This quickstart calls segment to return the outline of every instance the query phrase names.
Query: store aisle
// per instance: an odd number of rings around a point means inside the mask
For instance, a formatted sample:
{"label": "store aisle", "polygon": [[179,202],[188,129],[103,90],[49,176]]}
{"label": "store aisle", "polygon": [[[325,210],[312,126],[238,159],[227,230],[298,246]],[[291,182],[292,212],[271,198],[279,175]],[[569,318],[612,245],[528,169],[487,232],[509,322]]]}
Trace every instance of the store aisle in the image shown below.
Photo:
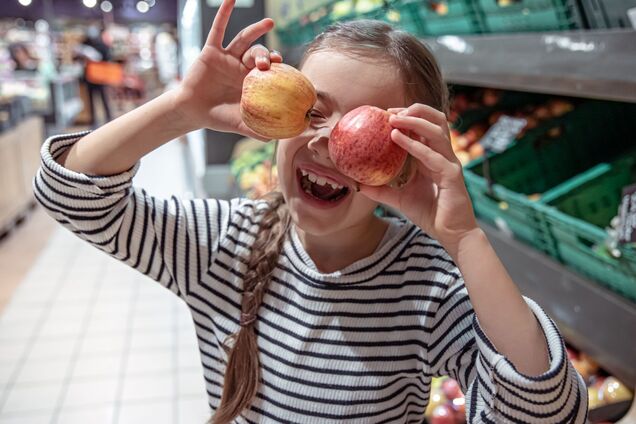
{"label": "store aisle", "polygon": [[[177,297],[149,279],[90,246],[60,227],[56,227],[49,242],[0,314],[0,424],[78,423],[115,424],[150,422],[157,424],[203,423],[209,416],[202,371],[193,325],[188,310]],[[184,145],[173,141],[144,158],[136,183],[156,196],[189,195],[182,151]]]}

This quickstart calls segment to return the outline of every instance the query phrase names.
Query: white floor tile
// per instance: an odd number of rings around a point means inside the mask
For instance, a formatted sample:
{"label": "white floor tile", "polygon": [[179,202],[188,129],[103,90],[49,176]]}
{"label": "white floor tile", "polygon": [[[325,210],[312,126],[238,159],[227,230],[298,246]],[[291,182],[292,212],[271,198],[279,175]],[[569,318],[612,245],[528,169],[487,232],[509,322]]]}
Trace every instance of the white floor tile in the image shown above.
{"label": "white floor tile", "polygon": [[79,340],[75,338],[51,339],[42,337],[37,339],[36,339],[27,356],[27,360],[63,358],[71,356]]}
{"label": "white floor tile", "polygon": [[201,362],[201,358],[200,353],[197,347],[193,347],[181,348],[181,345],[178,350],[177,357],[178,355],[177,363],[178,369],[187,369],[195,367],[202,367]]}
{"label": "white floor tile", "polygon": [[58,417],[57,424],[112,424],[114,412],[114,404],[104,407],[73,408],[63,409]]}
{"label": "white floor tile", "polygon": [[204,424],[211,417],[212,413],[209,407],[205,396],[189,398],[182,398],[178,399],[178,424]]}
{"label": "white floor tile", "polygon": [[165,374],[146,376],[126,376],[123,385],[122,402],[159,399],[174,399],[176,392],[175,379],[171,372]]}
{"label": "white floor tile", "polygon": [[167,373],[176,368],[175,358],[172,350],[167,350],[165,351],[131,352],[127,357],[126,376],[150,373]]}
{"label": "white floor tile", "polygon": [[26,353],[28,350],[28,341],[23,340],[12,343],[8,343],[0,345],[0,361],[10,362],[21,358],[26,355]]}
{"label": "white floor tile", "polygon": [[132,325],[133,331],[144,330],[160,330],[169,331],[175,328],[174,320],[170,314],[164,314],[166,315],[142,316],[135,315]]}
{"label": "white floor tile", "polygon": [[84,321],[81,319],[68,319],[58,318],[54,320],[47,320],[42,327],[40,331],[40,337],[51,338],[79,337],[84,330]]}
{"label": "white floor tile", "polygon": [[174,424],[174,407],[171,400],[166,400],[166,401],[147,403],[122,403],[117,424],[139,424],[143,423],[162,424]]}
{"label": "white floor tile", "polygon": [[89,356],[96,356],[109,354],[114,355],[123,355],[126,341],[128,335],[123,331],[118,332],[112,332],[105,334],[95,334],[87,332],[82,341],[79,357],[82,358]]}
{"label": "white floor tile", "polygon": [[106,355],[92,355],[80,356],[74,366],[72,376],[72,380],[81,380],[98,378],[103,377],[119,377],[121,370],[122,354],[110,354]]}
{"label": "white floor tile", "polygon": [[47,307],[39,305],[20,305],[11,301],[8,306],[1,312],[0,319],[0,336],[8,328],[17,325],[33,324],[38,322],[43,313],[46,311]]}
{"label": "white floor tile", "polygon": [[25,384],[54,383],[63,382],[68,373],[70,365],[71,365],[70,358],[53,358],[49,359],[28,359],[23,365],[16,381],[17,384]]}
{"label": "white floor tile", "polygon": [[10,380],[14,373],[17,366],[17,361],[0,361],[0,385],[6,385]]}
{"label": "white floor tile", "polygon": [[168,351],[172,349],[175,344],[176,334],[174,331],[134,331],[132,335],[130,348],[131,352],[144,351],[150,349],[154,349],[164,351]]}
{"label": "white floor tile", "polygon": [[0,424],[49,424],[53,415],[53,411],[42,413],[24,413],[0,414]]}
{"label": "white floor tile", "polygon": [[34,385],[15,385],[9,390],[9,395],[2,411],[3,414],[13,413],[38,412],[43,412],[52,411],[57,404],[62,388],[62,382],[58,383]]}
{"label": "white floor tile", "polygon": [[181,370],[178,371],[178,392],[180,397],[185,396],[195,396],[207,393],[206,392],[205,383],[202,370],[194,368],[195,369]]}
{"label": "white floor tile", "polygon": [[89,310],[89,304],[84,302],[79,303],[75,302],[71,303],[67,302],[60,302],[58,299],[52,306],[46,317],[46,321],[74,321],[78,320],[81,321],[85,319]]}
{"label": "white floor tile", "polygon": [[89,283],[85,285],[85,281],[79,281],[82,278],[70,272],[62,288],[59,290],[55,299],[56,302],[89,302],[97,295],[95,286]]}
{"label": "white floor tile", "polygon": [[115,378],[105,378],[103,379],[96,379],[85,381],[71,381],[68,386],[63,402],[63,408],[82,407],[94,405],[103,405],[113,403],[116,399],[117,384],[118,380]]}
{"label": "white floor tile", "polygon": [[124,318],[119,319],[114,317],[113,318],[101,319],[92,318],[86,330],[86,334],[100,334],[118,332],[126,332],[130,325],[130,323]]}

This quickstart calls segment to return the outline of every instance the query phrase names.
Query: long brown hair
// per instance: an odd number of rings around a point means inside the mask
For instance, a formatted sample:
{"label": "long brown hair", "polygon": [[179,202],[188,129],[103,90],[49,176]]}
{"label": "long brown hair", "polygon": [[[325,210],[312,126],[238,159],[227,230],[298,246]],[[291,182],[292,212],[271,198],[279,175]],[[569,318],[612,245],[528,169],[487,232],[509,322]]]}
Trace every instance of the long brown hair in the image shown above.
{"label": "long brown hair", "polygon": [[[242,302],[241,326],[239,332],[230,336],[225,340],[224,345],[229,354],[220,406],[209,422],[213,424],[228,424],[250,404],[257,391],[260,378],[260,367],[255,329],[257,313],[277,262],[290,225],[290,216],[281,193],[270,193],[268,200],[269,207],[264,210],[260,223],[260,230],[247,263]],[[429,50],[415,36],[396,30],[389,25],[379,21],[360,20],[335,24],[316,37],[306,50],[300,68],[308,56],[319,51],[330,50],[346,54],[359,59],[370,57],[376,60],[381,60],[397,68],[405,85],[405,92],[411,101],[427,104],[446,113],[448,105],[448,92],[435,59]]]}

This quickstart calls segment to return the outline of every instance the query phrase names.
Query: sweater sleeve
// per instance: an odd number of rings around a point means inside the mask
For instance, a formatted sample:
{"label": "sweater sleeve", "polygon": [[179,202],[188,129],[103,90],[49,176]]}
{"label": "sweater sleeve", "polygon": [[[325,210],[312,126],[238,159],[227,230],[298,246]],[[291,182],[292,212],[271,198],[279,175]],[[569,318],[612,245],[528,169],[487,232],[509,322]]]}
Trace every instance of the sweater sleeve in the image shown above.
{"label": "sweater sleeve", "polygon": [[77,236],[153,279],[182,298],[189,292],[189,284],[206,271],[228,226],[231,203],[208,199],[180,200],[175,197],[168,199],[159,199],[150,195],[143,189],[132,187],[132,179],[140,164],[127,171],[109,176],[93,176],[75,172],[64,167],[54,160],[87,133],[79,133],[62,136],[55,136],[45,141],[41,151],[42,162],[33,183],[35,197],[49,215]]}
{"label": "sweater sleeve", "polygon": [[546,338],[549,354],[549,369],[540,376],[528,376],[519,372],[508,358],[499,352],[483,331],[471,305],[463,280],[459,280],[447,289],[447,293],[436,314],[429,356],[433,374],[437,376],[449,375],[459,382],[466,396],[466,414],[468,423],[585,423],[587,415],[587,390],[583,381],[567,358],[564,344],[556,326],[540,307],[532,299],[524,298],[534,314]]}

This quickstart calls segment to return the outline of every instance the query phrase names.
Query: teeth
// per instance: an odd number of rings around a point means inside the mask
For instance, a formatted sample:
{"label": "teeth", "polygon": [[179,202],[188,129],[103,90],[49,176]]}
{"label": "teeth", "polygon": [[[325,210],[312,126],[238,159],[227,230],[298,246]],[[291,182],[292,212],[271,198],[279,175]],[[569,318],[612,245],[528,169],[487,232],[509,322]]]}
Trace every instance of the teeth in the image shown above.
{"label": "teeth", "polygon": [[308,180],[312,183],[314,183],[323,186],[328,183],[333,189],[341,189],[345,187],[341,185],[332,181],[328,181],[325,177],[320,177],[308,171],[304,170],[301,169],[301,172],[302,176],[307,177]]}

